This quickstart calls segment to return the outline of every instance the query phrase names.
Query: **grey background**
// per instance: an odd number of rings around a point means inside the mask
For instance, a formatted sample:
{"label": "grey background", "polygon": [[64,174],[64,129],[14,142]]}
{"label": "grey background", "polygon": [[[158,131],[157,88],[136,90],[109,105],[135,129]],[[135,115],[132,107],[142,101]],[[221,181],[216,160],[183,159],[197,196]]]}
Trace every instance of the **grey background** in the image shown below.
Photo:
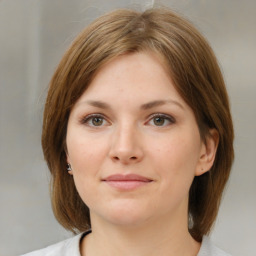
{"label": "grey background", "polygon": [[[47,85],[60,58],[72,40],[82,28],[96,17],[107,11],[120,7],[137,6],[138,9],[144,9],[152,1],[98,0],[94,1],[78,0],[0,0],[0,137],[0,256],[7,256],[16,255],[40,248],[69,237],[71,234],[61,228],[55,220],[51,211],[48,188],[49,176],[41,151],[40,142],[43,106]],[[256,229],[256,170],[255,166],[256,150],[256,50],[256,34],[255,30],[256,22],[256,0],[170,0],[160,2],[182,13],[197,25],[203,34],[207,37],[216,53],[222,68],[230,95],[236,135],[235,144],[236,158],[232,173],[212,236],[215,243],[235,256],[255,255]]]}

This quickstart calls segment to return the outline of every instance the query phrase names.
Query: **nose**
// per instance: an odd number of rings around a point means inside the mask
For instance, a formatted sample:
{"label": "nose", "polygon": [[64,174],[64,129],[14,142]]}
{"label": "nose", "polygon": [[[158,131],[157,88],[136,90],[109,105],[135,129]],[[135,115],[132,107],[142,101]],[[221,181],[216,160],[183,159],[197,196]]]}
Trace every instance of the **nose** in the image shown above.
{"label": "nose", "polygon": [[109,154],[110,158],[115,162],[119,162],[123,164],[129,164],[136,163],[140,162],[143,158],[144,152],[143,154],[143,149],[141,143],[141,139],[138,130],[130,125],[126,125],[117,129],[113,135],[112,138]]}

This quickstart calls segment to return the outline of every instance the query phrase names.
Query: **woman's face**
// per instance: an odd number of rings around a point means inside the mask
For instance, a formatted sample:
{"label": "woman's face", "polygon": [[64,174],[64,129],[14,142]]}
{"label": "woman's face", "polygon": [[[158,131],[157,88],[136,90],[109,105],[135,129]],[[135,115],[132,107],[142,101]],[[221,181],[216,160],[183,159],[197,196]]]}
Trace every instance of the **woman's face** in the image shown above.
{"label": "woman's face", "polygon": [[89,207],[92,221],[96,220],[119,225],[138,225],[153,220],[160,219],[164,221],[171,219],[177,220],[187,218],[188,192],[194,177],[201,174],[202,162],[205,152],[205,146],[200,138],[199,130],[193,112],[177,92],[170,77],[157,56],[149,53],[135,53],[118,57],[107,64],[101,69],[87,89],[76,103],[70,115],[67,132],[67,161],[72,165],[72,174],[78,191],[85,204]]}

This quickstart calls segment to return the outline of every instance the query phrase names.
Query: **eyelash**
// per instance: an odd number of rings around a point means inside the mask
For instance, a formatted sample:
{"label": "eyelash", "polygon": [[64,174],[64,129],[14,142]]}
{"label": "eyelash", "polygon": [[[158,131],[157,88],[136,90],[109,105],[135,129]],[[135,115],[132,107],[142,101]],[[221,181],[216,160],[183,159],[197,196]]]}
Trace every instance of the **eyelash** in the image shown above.
{"label": "eyelash", "polygon": [[[105,121],[106,123],[106,119],[104,115],[100,114],[91,114],[87,116],[86,116],[80,120],[80,123],[83,124],[93,127],[97,127],[98,126],[94,125],[88,123],[94,119],[92,118],[98,118],[103,120],[103,122]],[[101,124],[99,127],[102,126]]]}
{"label": "eyelash", "polygon": [[[160,118],[164,119],[164,123],[166,120],[170,123],[166,125],[167,124],[157,126],[159,125],[154,124],[154,126],[159,127],[167,126],[168,125],[173,124],[176,122],[175,118],[169,115],[164,114],[160,113],[156,113],[149,116],[150,120],[145,123],[147,124],[154,120],[154,118]],[[88,126],[95,127],[100,127],[104,125],[99,125],[99,126],[91,124],[88,123],[94,119],[92,118],[97,118],[102,119],[103,122],[108,122],[104,115],[100,114],[91,114],[81,119],[80,122],[82,124],[84,124]]]}
{"label": "eyelash", "polygon": [[[160,113],[156,113],[150,116],[150,120],[147,122],[153,121],[155,117],[156,118],[160,118],[164,119],[165,122],[166,120],[170,123],[168,124],[167,125],[174,124],[176,122],[175,118],[169,115],[164,114]],[[166,126],[166,123],[165,125],[158,126],[160,127]],[[155,125],[156,126],[157,128],[157,125]]]}

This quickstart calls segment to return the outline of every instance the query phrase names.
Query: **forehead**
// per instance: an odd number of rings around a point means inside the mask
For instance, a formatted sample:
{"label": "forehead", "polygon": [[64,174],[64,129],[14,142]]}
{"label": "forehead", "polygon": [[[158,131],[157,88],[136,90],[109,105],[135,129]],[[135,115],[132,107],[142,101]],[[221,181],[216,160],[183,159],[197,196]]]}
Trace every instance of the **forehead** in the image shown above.
{"label": "forehead", "polygon": [[159,97],[163,97],[166,95],[171,95],[174,97],[181,99],[181,98],[176,89],[172,80],[170,73],[161,56],[151,52],[138,52],[136,53],[131,53],[118,56],[102,66],[98,71],[94,77],[86,90],[78,101],[79,101],[92,96],[98,98],[103,98],[107,99],[110,96],[119,98],[124,94],[125,98],[134,97],[134,101],[139,96],[142,98],[153,97],[151,98]]}

